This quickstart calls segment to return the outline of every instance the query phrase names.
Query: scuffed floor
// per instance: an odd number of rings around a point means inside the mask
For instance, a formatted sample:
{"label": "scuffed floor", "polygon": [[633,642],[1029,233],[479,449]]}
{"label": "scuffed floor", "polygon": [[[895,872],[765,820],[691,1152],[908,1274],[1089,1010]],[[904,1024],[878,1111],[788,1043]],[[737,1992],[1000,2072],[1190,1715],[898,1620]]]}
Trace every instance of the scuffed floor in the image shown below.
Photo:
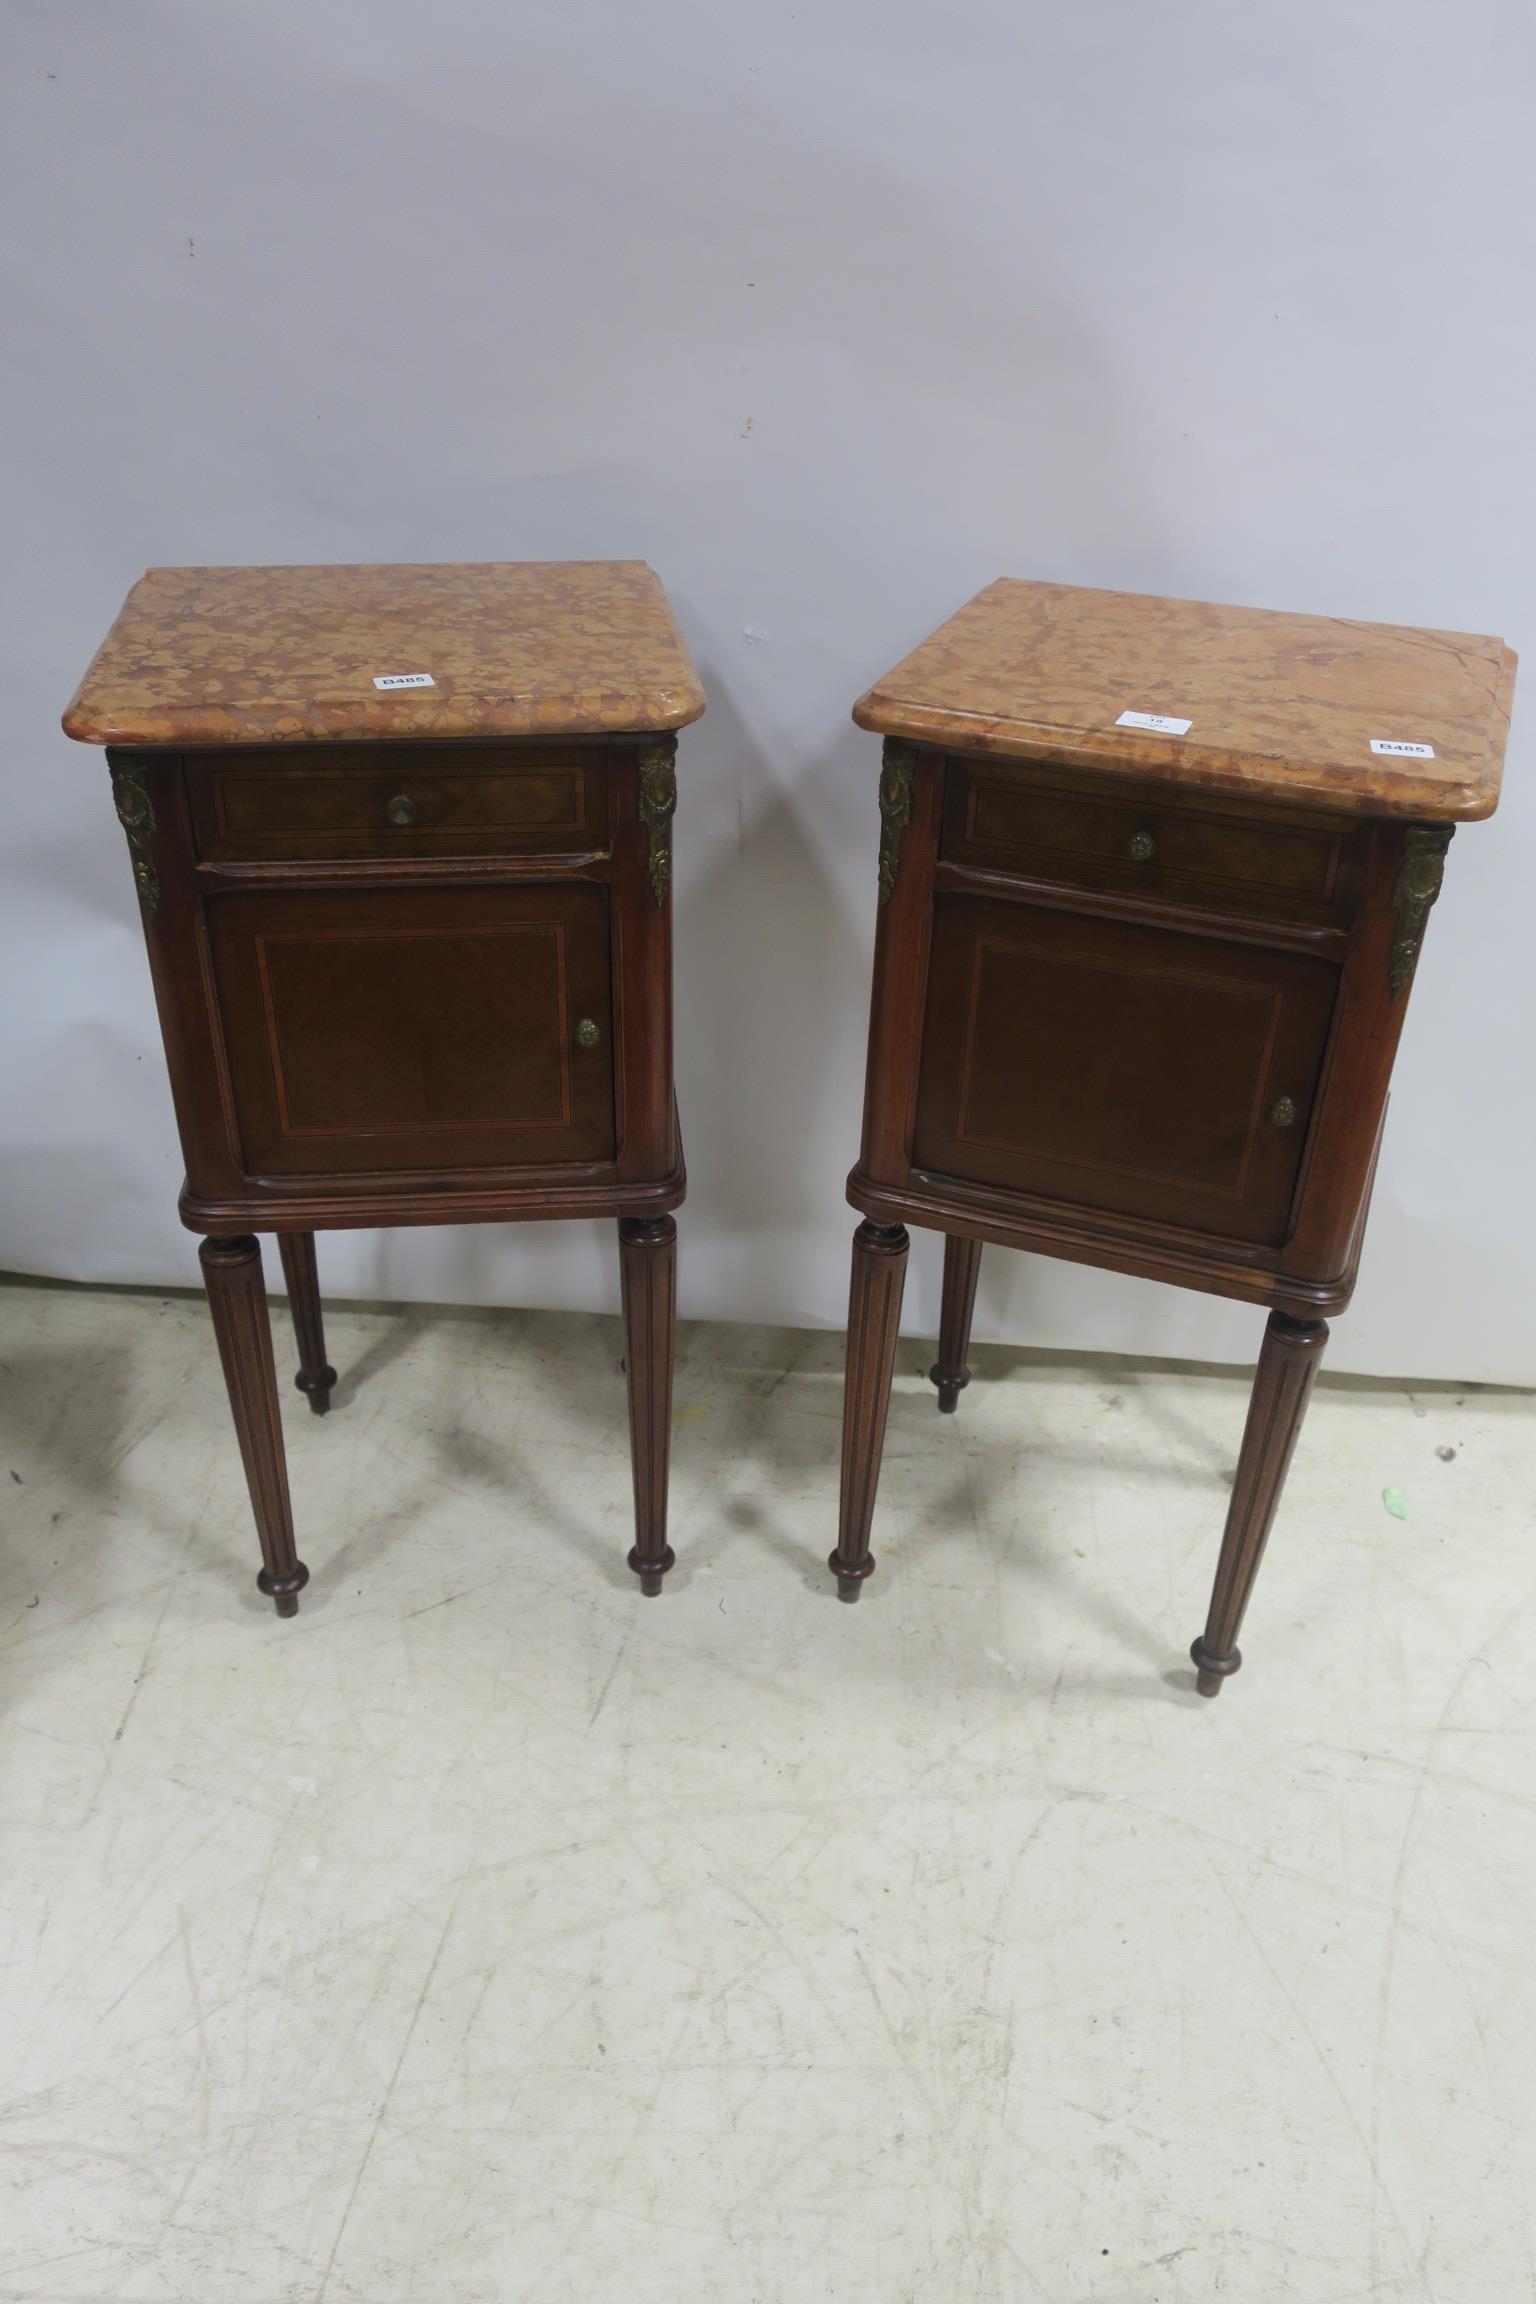
{"label": "scuffed floor", "polygon": [[1322,1383],[1246,1632],[1247,1668],[1214,1705],[1195,1698],[1184,1652],[1201,1622],[1246,1395],[1235,1375],[981,1351],[958,1417],[936,1415],[921,1343],[903,1344],[876,1537],[881,1568],[856,1609],[837,1605],[823,1563],[835,1533],[841,1340],[721,1326],[683,1329],[677,1390],[672,1577],[650,1602],[628,1576],[629,1483],[617,1322],[573,1316],[331,1310],[336,1411],[286,1414],[297,1517],[313,1582],[291,1624],[254,1592],[256,1553],[205,1311],[194,1298],[0,1287],[0,1692],[4,1705],[0,2294],[5,2304],[684,2304],[1075,2304],[1513,2302],[1533,2289],[1536,1835],[1536,1405],[1529,1397]]}

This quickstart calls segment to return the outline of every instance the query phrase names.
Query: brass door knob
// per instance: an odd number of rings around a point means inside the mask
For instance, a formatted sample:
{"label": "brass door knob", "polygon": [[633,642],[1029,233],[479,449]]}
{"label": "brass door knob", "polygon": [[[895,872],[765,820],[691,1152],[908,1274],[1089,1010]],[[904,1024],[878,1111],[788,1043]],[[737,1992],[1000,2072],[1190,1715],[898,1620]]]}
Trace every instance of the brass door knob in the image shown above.
{"label": "brass door knob", "polygon": [[1135,833],[1131,838],[1128,845],[1128,852],[1131,859],[1139,864],[1150,860],[1156,855],[1156,843],[1152,834],[1144,829]]}
{"label": "brass door knob", "polygon": [[583,1018],[577,1024],[575,1030],[575,1039],[578,1046],[585,1049],[593,1048],[599,1043],[601,1036],[599,1025],[591,1018]]}
{"label": "brass door knob", "polygon": [[1298,1116],[1298,1109],[1293,1099],[1288,1096],[1282,1096],[1272,1107],[1270,1117],[1274,1126],[1281,1129],[1289,1128],[1294,1124]]}
{"label": "brass door knob", "polygon": [[398,826],[408,826],[416,822],[417,808],[413,800],[404,793],[393,796],[387,803],[386,814],[390,822]]}

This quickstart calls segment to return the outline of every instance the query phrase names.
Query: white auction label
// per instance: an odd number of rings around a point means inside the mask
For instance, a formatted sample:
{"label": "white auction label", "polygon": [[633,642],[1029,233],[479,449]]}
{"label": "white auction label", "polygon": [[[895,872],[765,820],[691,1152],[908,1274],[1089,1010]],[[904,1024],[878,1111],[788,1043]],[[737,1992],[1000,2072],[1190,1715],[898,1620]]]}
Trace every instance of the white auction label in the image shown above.
{"label": "white auction label", "polygon": [[374,676],[373,685],[380,690],[433,688],[435,684],[434,677],[424,672]]}
{"label": "white auction label", "polygon": [[1192,725],[1191,719],[1127,710],[1119,715],[1115,725],[1175,736],[1185,735]]}
{"label": "white auction label", "polygon": [[1430,759],[1435,758],[1434,748],[1428,744],[1397,740],[1373,740],[1369,741],[1372,753],[1378,755]]}

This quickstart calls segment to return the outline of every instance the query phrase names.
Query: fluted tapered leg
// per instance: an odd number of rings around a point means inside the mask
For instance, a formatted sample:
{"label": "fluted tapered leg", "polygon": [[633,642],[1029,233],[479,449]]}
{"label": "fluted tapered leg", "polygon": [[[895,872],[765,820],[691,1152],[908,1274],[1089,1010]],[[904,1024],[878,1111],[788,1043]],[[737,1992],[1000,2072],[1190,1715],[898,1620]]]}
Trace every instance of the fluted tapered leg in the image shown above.
{"label": "fluted tapered leg", "polygon": [[204,1239],[200,1257],[264,1563],[256,1582],[273,1599],[279,1616],[293,1616],[310,1573],[296,1554],[277,1385],[259,1242],[252,1236]]}
{"label": "fluted tapered leg", "polygon": [[676,1298],[675,1291],[676,1226],[670,1215],[652,1220],[621,1219],[618,1224],[635,1510],[636,1542],[627,1559],[647,1596],[658,1595],[675,1556],[666,1539]]}
{"label": "fluted tapered leg", "polygon": [[326,1362],[314,1237],[312,1232],[284,1233],[277,1236],[300,1360],[295,1383],[306,1396],[312,1412],[326,1414],[337,1373]]}
{"label": "fluted tapered leg", "polygon": [[882,1457],[909,1241],[904,1226],[882,1226],[866,1220],[856,1230],[853,1246],[845,1386],[839,1542],[829,1559],[841,1601],[857,1601],[862,1581],[875,1570],[869,1537]]}
{"label": "fluted tapered leg", "polygon": [[954,1413],[960,1391],[971,1381],[967,1361],[982,1243],[951,1234],[946,1237],[938,1357],[929,1374],[938,1391],[938,1407],[942,1413]]}
{"label": "fluted tapered leg", "polygon": [[1304,1320],[1276,1311],[1269,1316],[1255,1379],[1205,1632],[1191,1647],[1199,1692],[1213,1698],[1242,1662],[1237,1638],[1266,1545],[1329,1329],[1323,1319]]}

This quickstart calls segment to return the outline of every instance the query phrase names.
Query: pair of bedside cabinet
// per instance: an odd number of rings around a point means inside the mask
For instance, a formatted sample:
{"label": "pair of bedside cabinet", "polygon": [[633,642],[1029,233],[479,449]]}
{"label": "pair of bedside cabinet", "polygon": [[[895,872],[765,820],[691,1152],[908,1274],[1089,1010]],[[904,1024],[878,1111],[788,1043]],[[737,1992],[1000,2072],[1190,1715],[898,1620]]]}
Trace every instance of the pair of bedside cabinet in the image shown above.
{"label": "pair of bedside cabinet", "polygon": [[[854,1601],[875,1564],[869,1547],[911,1222],[946,1234],[937,1404],[958,1404],[983,1243],[1029,1249],[1229,1296],[1269,1311],[1207,1626],[1192,1650],[1201,1692],[1214,1696],[1241,1661],[1236,1641],[1328,1328],[1353,1289],[1402,1015],[1454,822],[1489,815],[1497,799],[1516,659],[1496,640],[1006,581],[982,593],[862,699],[854,718],[882,737],[877,933],[850,1308],[836,1591]],[[257,1233],[277,1233],[310,1407],[330,1402],[313,1234],[334,1227],[607,1215],[618,1221],[635,1500],[634,1573],[655,1594],[674,1558],[665,1537],[678,1207],[685,1185],[672,1081],[670,907],[675,734],[705,702],[659,583],[639,562],[151,571],[134,589],[64,718],[69,735],[104,744],[133,862],[187,1169],[182,1220],[203,1235],[201,1258],[263,1553],[259,1585],[289,1615],[308,1576],[295,1545]]]}

